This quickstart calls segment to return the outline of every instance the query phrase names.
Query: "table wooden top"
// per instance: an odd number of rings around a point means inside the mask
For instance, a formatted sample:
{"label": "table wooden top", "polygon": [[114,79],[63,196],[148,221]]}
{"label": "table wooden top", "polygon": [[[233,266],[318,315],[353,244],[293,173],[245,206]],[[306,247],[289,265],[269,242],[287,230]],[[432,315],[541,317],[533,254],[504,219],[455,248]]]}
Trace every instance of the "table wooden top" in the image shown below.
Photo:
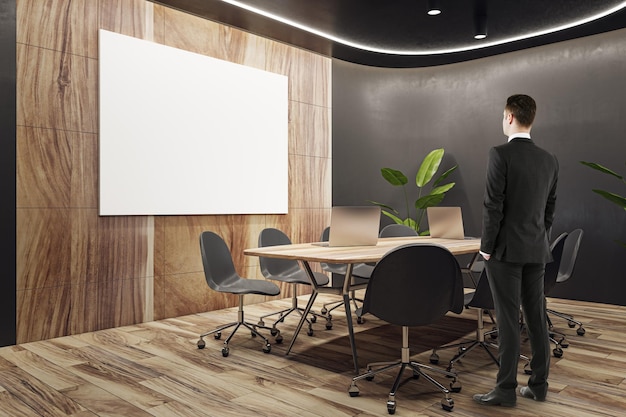
{"label": "table wooden top", "polygon": [[407,237],[379,238],[377,246],[328,247],[316,245],[312,243],[307,243],[245,249],[243,254],[251,256],[260,256],[285,259],[301,260],[310,262],[345,263],[377,262],[390,250],[406,244],[431,244],[440,245],[446,248],[455,255],[474,253],[478,252],[480,248],[480,238],[452,239],[432,238],[428,236],[419,237]]}

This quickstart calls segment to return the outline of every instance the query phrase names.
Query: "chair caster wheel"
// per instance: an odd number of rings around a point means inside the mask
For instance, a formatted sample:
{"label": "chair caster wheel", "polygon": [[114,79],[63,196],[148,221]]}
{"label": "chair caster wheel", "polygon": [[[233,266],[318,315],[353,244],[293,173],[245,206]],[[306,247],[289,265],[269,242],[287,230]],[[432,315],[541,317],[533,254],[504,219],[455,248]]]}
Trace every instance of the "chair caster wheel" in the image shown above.
{"label": "chair caster wheel", "polygon": [[201,340],[198,340],[197,345],[198,349],[204,349],[206,345],[205,341],[203,339],[199,339]]}
{"label": "chair caster wheel", "polygon": [[429,358],[431,364],[438,364],[439,362],[439,355],[435,353],[433,353],[432,355],[431,353],[430,360]]}
{"label": "chair caster wheel", "polygon": [[462,384],[457,380],[454,381],[450,383],[450,387],[451,391],[456,393],[461,392],[462,388]]}
{"label": "chair caster wheel", "polygon": [[357,386],[353,383],[350,387],[348,392],[349,392],[350,397],[358,397],[360,392]]}
{"label": "chair caster wheel", "polygon": [[221,338],[221,332],[217,332],[218,333],[215,333],[214,337],[217,341],[218,340]]}
{"label": "chair caster wheel", "polygon": [[563,339],[559,342],[559,343],[562,348],[565,349],[569,347],[569,342],[567,340]]}
{"label": "chair caster wheel", "polygon": [[558,358],[561,358],[563,355],[563,351],[562,349],[557,347],[553,349],[553,355]]}
{"label": "chair caster wheel", "polygon": [[251,337],[255,338],[257,335],[254,331],[251,331]]}
{"label": "chair caster wheel", "polygon": [[307,331],[307,335],[309,336],[313,336],[314,333],[312,329],[310,329]]}
{"label": "chair caster wheel", "polygon": [[581,327],[576,330],[576,331],[579,336],[583,336],[585,334],[586,330],[583,328]]}
{"label": "chair caster wheel", "polygon": [[327,321],[326,325],[325,326],[325,327],[327,330],[331,330],[333,326],[332,323],[333,322]]}
{"label": "chair caster wheel", "polygon": [[454,407],[454,402],[452,399],[448,398],[444,398],[443,400],[442,398],[441,404],[442,408],[446,411],[452,411],[452,410]]}
{"label": "chair caster wheel", "polygon": [[324,306],[320,311],[322,315],[326,315],[328,312],[328,311]]}
{"label": "chair caster wheel", "polygon": [[310,321],[312,322],[310,323],[316,323],[317,319],[317,318],[315,315],[311,315]]}
{"label": "chair caster wheel", "polygon": [[259,320],[258,325],[259,326],[265,326],[265,324],[263,320]]}
{"label": "chair caster wheel", "polygon": [[281,344],[283,341],[283,337],[280,333],[276,336],[275,341],[277,344]]}
{"label": "chair caster wheel", "polygon": [[271,346],[268,342],[263,348],[263,352],[266,353],[270,353],[271,351]]}
{"label": "chair caster wheel", "polygon": [[574,328],[576,324],[571,322],[568,322],[568,326],[571,328]]}
{"label": "chair caster wheel", "polygon": [[229,355],[229,349],[228,347],[224,347],[222,350],[222,356],[224,357],[228,357]]}
{"label": "chair caster wheel", "polygon": [[274,328],[273,327],[270,331],[270,333],[272,336],[276,336],[278,333],[279,335],[279,333],[278,329]]}
{"label": "chair caster wheel", "polygon": [[389,414],[395,414],[396,408],[396,402],[394,401],[387,401],[387,410]]}

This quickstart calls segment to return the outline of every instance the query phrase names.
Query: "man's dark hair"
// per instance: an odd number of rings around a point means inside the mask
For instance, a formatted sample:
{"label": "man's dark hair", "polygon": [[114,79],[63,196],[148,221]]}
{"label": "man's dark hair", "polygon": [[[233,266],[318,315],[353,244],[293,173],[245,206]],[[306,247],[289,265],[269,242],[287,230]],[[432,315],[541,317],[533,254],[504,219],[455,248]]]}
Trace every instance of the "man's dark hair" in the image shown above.
{"label": "man's dark hair", "polygon": [[526,127],[530,127],[534,120],[536,112],[536,104],[533,98],[527,95],[519,94],[508,97],[505,109],[512,114],[519,124],[521,126]]}

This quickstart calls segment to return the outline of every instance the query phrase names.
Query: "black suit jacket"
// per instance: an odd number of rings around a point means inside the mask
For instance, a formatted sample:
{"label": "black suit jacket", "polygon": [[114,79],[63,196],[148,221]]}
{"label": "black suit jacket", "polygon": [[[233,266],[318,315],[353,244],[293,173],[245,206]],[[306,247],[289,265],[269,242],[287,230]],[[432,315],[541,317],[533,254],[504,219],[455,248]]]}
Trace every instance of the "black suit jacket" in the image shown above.
{"label": "black suit jacket", "polygon": [[558,162],[555,156],[535,145],[531,139],[515,138],[505,144],[494,147],[490,150],[483,210],[483,226],[481,250],[502,261],[520,263],[547,263],[551,261],[548,232],[552,225],[555,208],[558,173]]}

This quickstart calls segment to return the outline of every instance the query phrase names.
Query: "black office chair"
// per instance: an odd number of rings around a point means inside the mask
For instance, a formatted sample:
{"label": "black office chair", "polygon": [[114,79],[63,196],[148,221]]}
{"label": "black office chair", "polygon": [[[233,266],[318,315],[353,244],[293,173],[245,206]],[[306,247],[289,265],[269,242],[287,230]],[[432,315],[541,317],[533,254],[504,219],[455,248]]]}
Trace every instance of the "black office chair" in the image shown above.
{"label": "black office chair", "polygon": [[[376,374],[396,367],[400,367],[387,401],[388,414],[394,414],[396,409],[396,393],[401,383],[403,371],[408,367],[412,370],[414,378],[423,377],[444,393],[441,403],[443,409],[451,411],[454,405],[450,392],[459,392],[462,388],[454,373],[410,360],[409,339],[409,327],[428,325],[440,319],[449,311],[460,313],[463,308],[463,282],[460,268],[455,257],[446,249],[436,245],[408,244],[390,251],[377,263],[370,278],[364,299],[363,310],[389,323],[402,326],[402,336],[401,359],[395,362],[384,362],[368,364],[366,373],[353,378],[349,391],[351,397],[359,396],[359,389],[355,382],[362,379],[371,380]],[[438,373],[451,379],[449,390],[426,372]]]}
{"label": "black office chair", "polygon": [[239,298],[238,321],[227,324],[200,335],[197,345],[198,349],[203,349],[205,345],[204,337],[213,334],[215,339],[221,339],[221,331],[234,326],[235,328],[225,341],[221,354],[226,358],[229,354],[229,342],[241,325],[249,329],[253,337],[258,336],[264,340],[263,352],[268,353],[272,350],[268,339],[258,332],[257,328],[263,328],[271,331],[270,327],[260,326],[244,321],[243,298],[245,294],[256,294],[270,296],[274,296],[280,293],[279,287],[273,283],[263,280],[242,278],[236,272],[230,251],[223,239],[213,232],[205,231],[200,234],[200,247],[206,282],[212,290],[223,293],[236,294]]}
{"label": "black office chair", "polygon": [[[272,335],[276,336],[276,342],[281,343],[283,339],[282,336],[277,328],[277,324],[284,321],[285,317],[295,311],[301,315],[305,309],[298,307],[297,290],[297,285],[311,285],[310,279],[306,273],[295,260],[282,259],[263,257],[259,257],[261,272],[266,279],[287,283],[291,285],[292,299],[292,307],[279,311],[270,313],[260,317],[259,326],[265,326],[264,319],[270,316],[278,315],[278,319],[272,324]],[[283,232],[275,228],[267,228],[261,231],[258,240],[259,247],[283,245],[288,245],[292,243],[288,236]],[[328,276],[323,273],[315,272],[314,276],[318,285],[320,286],[328,284],[329,280]],[[316,321],[318,314],[311,311],[311,318],[306,320],[309,327],[308,334],[309,336],[313,335],[312,323]]]}
{"label": "black office chair", "polygon": [[[476,337],[474,340],[451,344],[436,348],[434,348],[430,358],[431,364],[439,364],[439,356],[436,351],[453,348],[458,348],[458,352],[449,362],[447,369],[449,372],[458,373],[454,367],[455,363],[459,361],[470,352],[477,347],[481,347],[486,351],[497,366],[500,366],[499,361],[496,356],[490,349],[498,350],[498,344],[486,341],[485,336],[497,336],[497,328],[485,332],[483,316],[484,312],[494,310],[494,302],[485,270],[483,269],[477,283],[476,289],[465,294],[464,299],[464,304],[466,308],[474,308],[477,312],[477,324]],[[520,355],[520,358],[525,361],[525,373],[531,373],[529,358],[524,355]]]}
{"label": "black office chair", "polygon": [[379,233],[379,237],[398,237],[419,236],[418,232],[414,229],[406,225],[402,224],[393,223],[385,226]]}
{"label": "black office chair", "polygon": [[[555,283],[552,288],[546,288],[544,292],[547,296],[555,286],[568,280],[572,276],[583,234],[583,229],[576,229],[569,233],[564,245],[562,257]],[[578,325],[576,333],[581,336],[585,334],[585,330],[582,322],[575,320],[573,316],[556,311],[551,309],[547,309],[548,314],[551,314],[566,320],[569,327],[572,328]],[[560,343],[563,347],[567,347],[569,344],[565,339],[564,335]],[[554,331],[553,324],[548,316],[548,321],[551,331]]]}
{"label": "black office chair", "polygon": [[[393,224],[386,225],[379,233],[379,237],[399,237],[418,236],[418,233],[411,227],[401,224]],[[362,263],[354,266],[353,275],[358,280],[367,279],[371,274],[375,265]],[[345,276],[345,270],[346,266],[343,264],[331,264],[321,263],[322,269],[329,272]],[[343,305],[343,302],[331,302],[323,305],[321,312],[324,316],[332,318],[331,311]],[[355,307],[355,311],[357,316],[357,323],[361,324],[365,321],[362,317],[362,310],[358,307],[357,302],[363,302],[363,300],[356,297],[353,292],[351,299]],[[322,232],[321,241],[328,241],[330,228],[328,227]]]}

